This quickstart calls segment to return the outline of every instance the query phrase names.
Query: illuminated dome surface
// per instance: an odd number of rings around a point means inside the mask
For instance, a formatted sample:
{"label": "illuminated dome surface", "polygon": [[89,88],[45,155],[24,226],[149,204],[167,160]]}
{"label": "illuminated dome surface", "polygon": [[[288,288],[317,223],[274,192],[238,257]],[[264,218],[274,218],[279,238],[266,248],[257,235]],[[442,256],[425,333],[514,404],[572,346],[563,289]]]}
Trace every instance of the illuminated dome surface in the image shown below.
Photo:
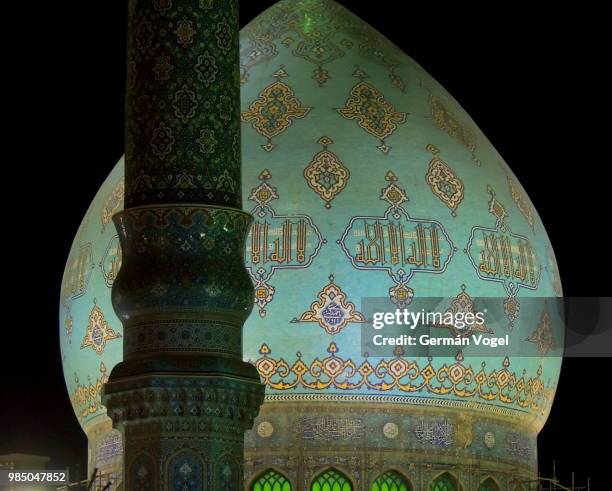
{"label": "illuminated dome surface", "polygon": [[[282,472],[297,489],[307,489],[323,469],[333,467],[360,490],[388,467],[398,470],[417,489],[456,464],[450,476],[474,490],[487,475],[460,468],[467,458],[476,459],[495,481],[512,487],[511,474],[532,476],[536,467],[536,436],[549,414],[560,369],[560,353],[564,331],[544,301],[541,309],[519,308],[524,298],[559,297],[561,289],[554,255],[542,222],[510,169],[458,103],[412,59],[341,6],[328,0],[284,0],[259,16],[241,32],[244,208],[256,217],[246,250],[246,263],[255,284],[255,308],[244,329],[244,357],[256,365],[266,386],[267,399],[253,430],[247,434],[245,474],[250,486],[270,467]],[[101,187],[75,236],[63,279],[60,314],[62,355],[67,386],[75,411],[90,440],[90,466],[113,470],[121,466],[121,443],[100,402],[100,388],[122,355],[122,327],[111,306],[110,289],[120,264],[119,242],[110,216],[122,209],[123,162],[119,162]],[[506,298],[507,314],[486,336],[508,335],[524,356],[493,357],[471,356],[469,348],[453,357],[431,359],[404,351],[383,358],[365,357],[361,353],[362,298],[384,297],[401,307],[416,298],[441,297],[465,302],[478,297]],[[198,141],[202,153],[212,152],[217,143],[213,136]]]}

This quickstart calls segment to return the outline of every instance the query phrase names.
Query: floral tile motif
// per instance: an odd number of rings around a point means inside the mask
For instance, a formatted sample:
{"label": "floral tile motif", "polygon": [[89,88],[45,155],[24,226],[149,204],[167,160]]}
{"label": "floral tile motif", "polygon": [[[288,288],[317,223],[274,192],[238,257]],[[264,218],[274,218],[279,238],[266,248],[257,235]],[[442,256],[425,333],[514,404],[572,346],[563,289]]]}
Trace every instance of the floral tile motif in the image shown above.
{"label": "floral tile motif", "polygon": [[464,318],[467,314],[476,315],[477,313],[473,299],[466,291],[467,288],[465,284],[462,284],[460,293],[450,302],[450,306],[442,315],[443,322],[435,327],[448,329],[454,336],[469,337],[476,333],[490,334],[494,331],[484,323],[473,323],[462,327],[458,326],[453,323],[446,322],[446,318],[456,319],[458,314],[463,314]]}
{"label": "floral tile motif", "polygon": [[477,167],[483,165],[476,155],[477,141],[476,133],[473,128],[461,122],[443,103],[438,97],[430,94],[430,107],[431,117],[434,123],[443,131],[463,145],[472,155],[472,160]]}
{"label": "floral tile motif", "polygon": [[123,204],[125,189],[124,180],[123,176],[113,189],[104,203],[100,217],[102,226],[101,229],[103,233],[105,229],[112,221],[112,216],[123,208]]}
{"label": "floral tile motif", "polygon": [[256,131],[267,138],[267,143],[261,146],[270,153],[276,146],[272,141],[273,137],[277,136],[292,126],[294,120],[306,117],[312,108],[303,106],[299,99],[295,95],[294,90],[281,80],[289,75],[285,71],[282,67],[274,75],[276,81],[264,89],[256,100],[252,102],[247,111],[242,113],[242,122],[249,122]]}
{"label": "floral tile motif", "polygon": [[254,363],[267,390],[286,392],[304,388],[319,392],[332,389],[344,392],[367,389],[398,394],[416,394],[437,397],[449,395],[462,399],[491,402],[524,409],[543,410],[549,407],[552,396],[550,386],[545,385],[542,365],[533,374],[523,370],[512,371],[510,357],[505,357],[497,367],[490,367],[484,362],[478,365],[467,364],[461,351],[456,354],[454,363],[437,363],[430,359],[425,361],[407,357],[402,347],[396,347],[393,357],[372,359],[366,358],[361,361],[339,355],[340,349],[337,343],[331,342],[327,349],[328,356],[321,355],[309,361],[299,351],[293,360],[282,357],[273,357],[269,344],[263,343],[258,351],[262,356]]}
{"label": "floral tile motif", "polygon": [[106,320],[104,314],[94,300],[94,306],[90,313],[89,319],[85,334],[80,347],[82,349],[89,348],[93,349],[96,354],[102,355],[108,341],[119,338],[122,336],[112,329]]}
{"label": "floral tile motif", "polygon": [[440,152],[434,145],[428,145],[427,149],[435,155],[430,162],[426,176],[426,180],[432,191],[451,211],[452,216],[456,216],[456,212],[458,207],[464,199],[464,187],[463,183],[449,165],[436,155]]}
{"label": "floral tile motif", "polygon": [[536,344],[539,355],[545,355],[554,347],[554,335],[550,316],[547,310],[543,310],[540,321],[536,328],[526,340],[527,341]]}
{"label": "floral tile motif", "polygon": [[533,232],[535,222],[533,209],[525,193],[520,186],[514,179],[507,175],[507,180],[510,193],[517,207],[526,220]]}
{"label": "floral tile motif", "polygon": [[278,213],[271,203],[279,198],[279,191],[267,181],[272,180],[272,175],[268,169],[264,169],[259,175],[260,184],[252,190],[248,199],[257,203],[251,212],[255,219],[248,236],[245,259],[247,269],[254,283],[255,295],[254,303],[259,307],[259,314],[262,318],[266,316],[267,306],[273,299],[277,289],[271,282],[277,270],[289,270],[304,269],[309,267],[326,241],[311,217],[303,214],[286,214]]}
{"label": "floral tile motif", "polygon": [[347,186],[350,175],[349,171],[336,154],[328,150],[328,146],[334,143],[331,138],[324,136],[317,141],[322,145],[323,149],[315,155],[313,159],[310,163],[304,170],[304,176],[310,188],[318,194],[325,202],[325,207],[330,210],[333,199]]}
{"label": "floral tile motif", "polygon": [[356,119],[359,126],[370,134],[380,139],[381,145],[377,147],[385,154],[389,152],[391,148],[385,143],[385,139],[393,134],[399,125],[405,123],[407,118],[407,113],[399,112],[387,101],[379,90],[363,80],[369,75],[357,68],[353,75],[361,80],[352,88],[344,107],[337,109],[338,113],[348,120]]}
{"label": "floral tile motif", "polygon": [[329,282],[318,294],[318,300],[311,304],[310,309],[301,314],[299,318],[293,319],[293,323],[310,322],[315,322],[329,334],[337,334],[351,322],[362,323],[366,321],[362,313],[357,311],[354,303],[350,302],[345,292],[335,282],[334,276],[330,274]]}

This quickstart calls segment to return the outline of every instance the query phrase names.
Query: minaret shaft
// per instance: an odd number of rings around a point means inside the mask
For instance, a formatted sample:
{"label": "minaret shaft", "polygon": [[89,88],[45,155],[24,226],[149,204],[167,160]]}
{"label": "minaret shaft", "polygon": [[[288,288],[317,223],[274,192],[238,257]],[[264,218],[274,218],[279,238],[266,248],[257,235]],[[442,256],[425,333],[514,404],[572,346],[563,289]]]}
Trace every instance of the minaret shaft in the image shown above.
{"label": "minaret shaft", "polygon": [[114,217],[121,243],[123,263],[112,289],[113,306],[124,326],[124,361],[114,368],[104,390],[104,402],[115,426],[123,431],[125,456],[124,489],[197,489],[201,490],[242,489],[243,432],[250,427],[264,397],[256,368],[242,361],[242,326],[253,306],[253,286],[244,266],[244,245],[252,218],[241,210],[237,0],[130,0],[128,38],[128,80],[126,102],[126,135],[125,210]]}
{"label": "minaret shaft", "polygon": [[128,78],[126,96],[126,209],[136,206],[165,203],[207,203],[241,209],[240,162],[240,94],[239,71],[239,32],[237,0],[130,0],[128,38]]}

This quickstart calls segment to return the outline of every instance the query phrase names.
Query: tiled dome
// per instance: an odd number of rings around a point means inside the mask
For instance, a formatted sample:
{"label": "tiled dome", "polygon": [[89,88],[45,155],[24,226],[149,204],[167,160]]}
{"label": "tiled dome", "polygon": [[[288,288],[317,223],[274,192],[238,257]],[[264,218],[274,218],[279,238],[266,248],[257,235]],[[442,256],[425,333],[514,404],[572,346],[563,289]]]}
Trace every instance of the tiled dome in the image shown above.
{"label": "tiled dome", "polygon": [[[536,466],[535,437],[548,415],[560,369],[558,353],[563,343],[562,327],[543,299],[540,309],[520,308],[522,299],[561,296],[561,289],[555,259],[544,226],[514,174],[458,103],[412,59],[344,8],[330,0],[283,0],[246,26],[241,33],[243,206],[256,217],[244,256],[255,286],[255,308],[244,329],[244,357],[256,365],[266,386],[267,400],[253,430],[247,434],[247,475],[256,476],[268,466],[283,470],[291,480],[305,486],[321,466],[330,465],[343,469],[356,485],[369,479],[362,474],[356,479],[354,470],[383,448],[387,455],[418,455],[412,462],[449,462],[467,456],[490,463],[493,474],[515,465],[528,476]],[[62,355],[67,386],[78,418],[90,438],[90,465],[111,469],[120,467],[121,445],[100,404],[99,389],[122,356],[122,327],[111,306],[110,288],[120,263],[117,235],[110,217],[122,208],[123,162],[118,163],[102,186],[76,235],[64,275],[60,310]],[[400,307],[419,297],[443,297],[465,302],[478,297],[506,298],[507,313],[485,335],[508,335],[521,354],[487,358],[464,351],[451,358],[429,358],[399,351],[384,358],[366,358],[361,351],[362,299],[385,296]],[[218,144],[213,135],[204,135],[198,143],[205,154]],[[359,447],[359,463],[350,463],[349,454]]]}

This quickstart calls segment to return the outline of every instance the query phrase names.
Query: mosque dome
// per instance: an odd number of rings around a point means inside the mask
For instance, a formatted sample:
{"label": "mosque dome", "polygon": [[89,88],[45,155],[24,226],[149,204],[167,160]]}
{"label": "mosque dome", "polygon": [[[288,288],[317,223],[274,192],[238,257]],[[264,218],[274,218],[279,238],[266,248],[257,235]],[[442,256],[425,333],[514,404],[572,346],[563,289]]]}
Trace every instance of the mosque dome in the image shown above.
{"label": "mosque dome", "polygon": [[[350,489],[521,489],[520,480],[534,477],[537,469],[536,436],[548,417],[559,375],[564,327],[551,299],[563,295],[554,254],[541,220],[514,174],[460,105],[414,61],[376,31],[332,0],[281,0],[241,31],[242,184],[244,208],[255,216],[245,253],[246,265],[255,286],[255,309],[244,327],[244,357],[256,366],[266,387],[266,400],[253,428],[246,436],[245,480],[249,489],[266,489],[265,484],[280,483],[284,489],[323,489],[324,483],[337,483]],[[110,217],[123,208],[123,161],[119,162],[100,188],[75,237],[63,277],[60,310],[60,336],[64,372],[73,407],[89,440],[89,464],[109,473],[121,469],[121,436],[112,429],[99,392],[114,365],[122,360],[122,327],[111,306],[110,290],[121,262],[120,242]],[[420,298],[447,298],[448,308],[472,308],[476,298],[502,298],[503,314],[483,330],[483,336],[508,336],[515,349],[503,356],[487,356],[482,350],[456,349],[446,357],[431,357],[406,347],[375,357],[363,352],[361,333],[368,320],[364,299],[381,298],[401,308]],[[197,142],[205,154],[219,144],[212,135],[205,135]]]}

